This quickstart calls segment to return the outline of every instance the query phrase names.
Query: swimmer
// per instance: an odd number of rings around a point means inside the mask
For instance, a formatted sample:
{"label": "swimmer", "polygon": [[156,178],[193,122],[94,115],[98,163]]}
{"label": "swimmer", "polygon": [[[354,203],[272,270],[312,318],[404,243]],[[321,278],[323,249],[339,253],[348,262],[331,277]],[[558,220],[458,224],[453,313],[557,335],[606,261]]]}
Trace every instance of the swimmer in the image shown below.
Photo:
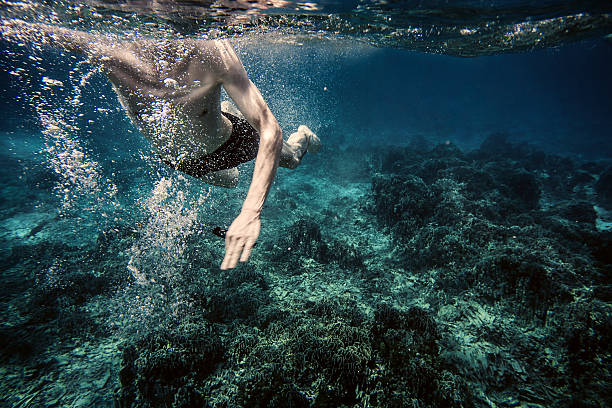
{"label": "swimmer", "polygon": [[[240,213],[228,228],[225,238],[225,255],[220,269],[229,269],[248,259],[260,232],[260,215],[278,166],[293,169],[299,165],[306,152],[316,153],[320,146],[320,139],[304,124],[284,142],[279,124],[256,87],[249,79],[241,61],[228,41],[190,39],[170,40],[115,41],[87,33],[43,24],[29,23],[17,20],[1,20],[0,29],[2,35],[23,41],[46,44],[87,56],[90,62],[100,67],[112,84],[124,109],[143,134],[157,147],[160,159],[170,167],[211,184],[230,188],[236,186],[238,178],[238,165],[256,158],[251,184]],[[222,86],[240,112],[220,100]]]}

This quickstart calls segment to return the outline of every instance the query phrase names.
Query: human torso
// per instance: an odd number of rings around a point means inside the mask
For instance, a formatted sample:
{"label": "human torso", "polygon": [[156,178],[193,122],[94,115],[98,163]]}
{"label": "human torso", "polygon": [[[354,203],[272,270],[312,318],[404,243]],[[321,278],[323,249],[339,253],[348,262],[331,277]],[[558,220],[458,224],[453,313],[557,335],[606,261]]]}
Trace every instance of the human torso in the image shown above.
{"label": "human torso", "polygon": [[228,139],[231,133],[231,123],[221,114],[220,101],[221,86],[215,65],[220,63],[215,56],[213,43],[200,41],[152,41],[132,43],[126,48],[119,51],[117,56],[103,66],[128,114],[144,135],[156,145],[162,158],[172,161],[188,158],[197,158],[214,151]]}

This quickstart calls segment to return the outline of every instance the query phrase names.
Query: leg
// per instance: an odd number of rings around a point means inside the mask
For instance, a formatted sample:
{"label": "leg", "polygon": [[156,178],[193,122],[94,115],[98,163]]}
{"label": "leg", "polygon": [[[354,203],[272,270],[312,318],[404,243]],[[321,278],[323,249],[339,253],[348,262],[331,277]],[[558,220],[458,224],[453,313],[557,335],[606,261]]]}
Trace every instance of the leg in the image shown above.
{"label": "leg", "polygon": [[[320,147],[320,140],[306,125],[300,125],[297,132],[291,135],[288,140],[283,142],[279,165],[284,168],[295,169],[301,162],[302,158],[306,152],[316,153]],[[232,102],[228,100],[221,101],[221,110],[244,120],[242,113],[238,109]]]}
{"label": "leg", "polygon": [[317,153],[321,145],[320,139],[305,125],[300,125],[298,131],[292,134],[287,141],[283,143],[279,165],[286,168],[295,169],[300,164],[303,157],[306,152]]}
{"label": "leg", "polygon": [[295,169],[301,163],[301,159],[306,151],[306,148],[300,144],[299,145],[290,144],[284,140],[282,148],[279,162],[279,166],[291,169]]}
{"label": "leg", "polygon": [[235,166],[234,168],[208,173],[199,178],[203,181],[208,184],[219,186],[227,188],[235,188],[237,184],[239,174],[238,170]]}
{"label": "leg", "polygon": [[223,100],[221,103],[221,110],[222,112],[226,112],[244,120],[245,119],[243,115],[238,108],[234,105],[232,101],[227,100]]}

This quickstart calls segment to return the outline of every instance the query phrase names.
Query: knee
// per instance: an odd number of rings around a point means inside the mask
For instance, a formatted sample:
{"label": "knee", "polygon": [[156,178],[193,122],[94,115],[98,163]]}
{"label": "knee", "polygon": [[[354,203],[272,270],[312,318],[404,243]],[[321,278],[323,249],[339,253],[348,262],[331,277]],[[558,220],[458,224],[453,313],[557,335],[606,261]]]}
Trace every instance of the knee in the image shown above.
{"label": "knee", "polygon": [[286,166],[290,169],[294,169],[298,167],[301,163],[301,157],[300,157],[295,153],[294,153],[289,161],[288,166]]}
{"label": "knee", "polygon": [[293,169],[297,168],[300,164],[301,160],[297,154],[293,153],[289,154],[285,154],[281,157],[279,162],[279,166],[289,169]]}

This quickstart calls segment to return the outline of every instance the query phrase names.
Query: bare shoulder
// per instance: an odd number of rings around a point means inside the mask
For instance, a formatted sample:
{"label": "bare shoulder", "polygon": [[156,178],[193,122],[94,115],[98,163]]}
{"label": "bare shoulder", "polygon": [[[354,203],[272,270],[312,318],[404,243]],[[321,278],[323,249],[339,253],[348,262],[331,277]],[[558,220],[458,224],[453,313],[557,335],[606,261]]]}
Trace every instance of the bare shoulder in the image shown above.
{"label": "bare shoulder", "polygon": [[209,67],[220,73],[230,71],[236,67],[242,67],[242,63],[228,40],[198,40],[196,48],[197,48],[200,58],[211,66]]}

